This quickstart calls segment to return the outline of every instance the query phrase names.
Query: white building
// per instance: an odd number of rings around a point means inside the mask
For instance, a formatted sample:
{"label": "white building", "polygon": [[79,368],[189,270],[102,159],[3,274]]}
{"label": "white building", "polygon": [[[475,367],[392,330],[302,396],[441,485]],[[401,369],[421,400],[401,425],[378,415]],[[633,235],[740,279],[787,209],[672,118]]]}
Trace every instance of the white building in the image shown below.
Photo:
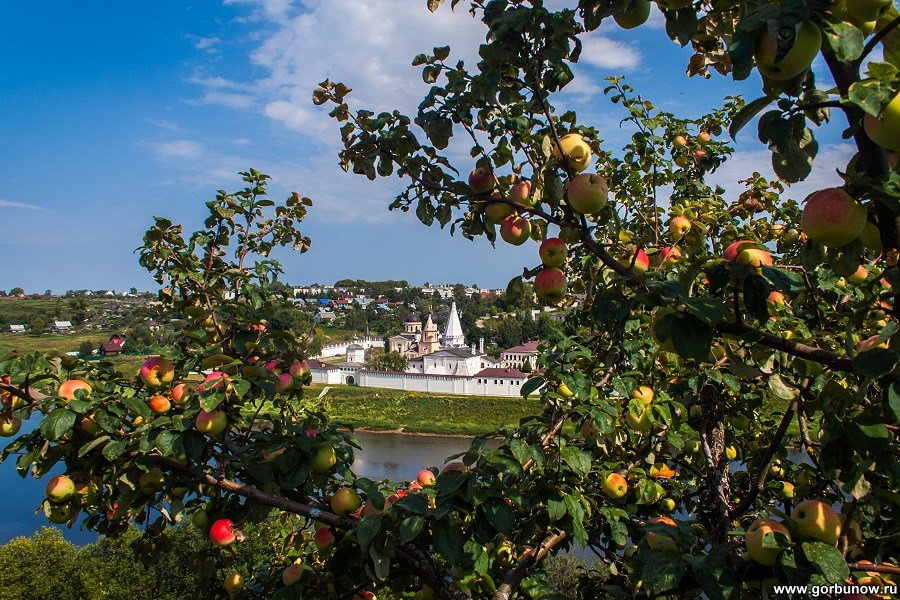
{"label": "white building", "polygon": [[353,343],[347,347],[346,356],[346,361],[349,363],[366,363],[365,354],[365,349],[361,344]]}
{"label": "white building", "polygon": [[539,341],[531,341],[524,344],[504,350],[501,356],[503,366],[518,369],[522,369],[527,362],[533,370],[535,366],[538,354],[538,349]]}

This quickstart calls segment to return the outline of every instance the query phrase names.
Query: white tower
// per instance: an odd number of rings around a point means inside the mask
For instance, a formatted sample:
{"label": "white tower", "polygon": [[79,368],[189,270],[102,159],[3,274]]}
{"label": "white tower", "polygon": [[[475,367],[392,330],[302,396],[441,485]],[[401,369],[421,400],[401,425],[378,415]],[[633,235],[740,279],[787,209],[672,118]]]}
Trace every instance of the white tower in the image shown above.
{"label": "white tower", "polygon": [[455,302],[452,302],[449,318],[443,336],[443,345],[446,347],[461,347],[465,346],[465,339],[459,318]]}

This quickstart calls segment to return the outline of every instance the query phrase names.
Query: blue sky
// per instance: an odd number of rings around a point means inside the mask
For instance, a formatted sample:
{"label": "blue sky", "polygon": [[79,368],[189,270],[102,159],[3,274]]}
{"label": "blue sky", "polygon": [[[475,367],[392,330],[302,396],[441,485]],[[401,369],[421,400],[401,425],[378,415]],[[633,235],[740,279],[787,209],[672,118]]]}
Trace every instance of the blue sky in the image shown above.
{"label": "blue sky", "polygon": [[[338,132],[334,122],[309,102],[314,85],[326,77],[351,85],[358,105],[377,110],[399,107],[410,115],[427,89],[409,63],[415,54],[446,43],[471,65],[484,29],[462,9],[428,14],[424,0],[211,0],[193,3],[83,0],[79,2],[6,2],[0,40],[0,224],[0,289],[21,286],[31,292],[84,288],[151,289],[154,283],[139,267],[133,251],[154,215],[166,216],[191,228],[199,223],[206,202],[218,188],[234,189],[240,181],[235,172],[252,166],[274,176],[273,193],[280,198],[295,190],[314,199],[314,208],[303,229],[314,241],[308,254],[280,253],[290,283],[331,282],[339,278],[406,279],[415,283],[459,282],[498,287],[535,260],[535,246],[496,248],[425,228],[409,216],[386,210],[399,184],[344,174],[337,166]],[[601,128],[610,147],[620,146],[625,134],[617,128],[621,115],[602,98],[603,76],[622,73],[643,94],[672,112],[693,116],[736,92],[755,98],[761,86],[756,76],[739,84],[722,77],[686,79],[683,71],[690,53],[667,40],[657,12],[645,27],[624,32],[610,22],[587,38],[576,80],[558,100]],[[819,134],[822,150],[812,177],[791,193],[797,199],[835,179],[832,170],[849,156],[849,147],[839,139],[839,125]],[[755,169],[769,174],[768,156],[749,127],[738,145],[739,159],[716,174],[716,181],[730,188]]]}

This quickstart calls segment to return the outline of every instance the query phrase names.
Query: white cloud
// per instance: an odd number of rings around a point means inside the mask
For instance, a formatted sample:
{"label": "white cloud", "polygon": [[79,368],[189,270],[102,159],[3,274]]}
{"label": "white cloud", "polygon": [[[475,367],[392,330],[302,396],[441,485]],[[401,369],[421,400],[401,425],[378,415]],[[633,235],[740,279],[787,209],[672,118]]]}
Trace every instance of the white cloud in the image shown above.
{"label": "white cloud", "polygon": [[175,140],[166,142],[147,142],[143,144],[154,150],[160,157],[167,158],[196,158],[201,157],[204,153],[204,148],[200,143],[189,140]]}
{"label": "white cloud", "polygon": [[[843,168],[855,152],[855,147],[848,143],[841,143],[821,148],[813,164],[812,171],[806,179],[787,188],[782,197],[793,199],[801,203],[812,192],[828,187],[840,186],[842,181],[836,172],[836,168]],[[749,177],[753,172],[757,172],[770,179],[776,179],[771,164],[771,152],[766,149],[737,151],[730,160],[707,179],[709,184],[722,186],[726,191],[726,198],[733,199],[745,189],[738,181]]]}
{"label": "white cloud", "polygon": [[639,66],[642,54],[627,44],[596,34],[591,34],[583,38],[583,47],[579,62],[606,69],[625,70],[633,70]]}
{"label": "white cloud", "polygon": [[33,210],[43,210],[43,207],[35,205],[19,202],[7,201],[0,198],[0,207],[11,208],[21,208]]}
{"label": "white cloud", "polygon": [[195,48],[210,53],[214,53],[218,52],[217,46],[221,43],[221,39],[217,37],[210,37],[188,36],[193,43]]}

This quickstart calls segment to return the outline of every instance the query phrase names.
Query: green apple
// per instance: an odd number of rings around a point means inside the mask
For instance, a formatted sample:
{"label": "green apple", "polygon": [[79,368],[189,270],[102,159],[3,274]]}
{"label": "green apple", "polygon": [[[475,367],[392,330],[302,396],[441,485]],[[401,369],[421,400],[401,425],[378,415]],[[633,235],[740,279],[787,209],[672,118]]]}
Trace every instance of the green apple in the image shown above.
{"label": "green apple", "polygon": [[[568,203],[573,210],[582,214],[595,214],[606,206],[609,194],[608,184],[602,176],[595,174],[580,173],[574,177],[567,187],[567,193]],[[639,0],[645,2],[649,7],[649,0]]]}
{"label": "green apple", "polygon": [[894,150],[900,150],[900,93],[891,100],[878,118],[866,114],[864,118],[864,129],[869,138],[877,144],[887,149]]}
{"label": "green apple", "polygon": [[754,54],[759,71],[767,78],[779,81],[791,79],[806,70],[818,54],[822,43],[821,33],[815,24],[809,21],[803,23],[797,32],[793,45],[787,53],[780,61],[776,60],[777,48],[767,29],[763,28],[757,39],[756,49]]}
{"label": "green apple", "polygon": [[886,11],[891,4],[891,0],[846,0],[846,8],[847,12],[853,19],[864,22],[875,21]]}
{"label": "green apple", "polygon": [[631,412],[629,410],[626,415],[626,424],[634,430],[634,431],[644,433],[649,431],[652,427],[652,423],[648,409],[643,409],[638,417]]}
{"label": "green apple", "polygon": [[645,23],[649,17],[651,6],[650,0],[632,0],[621,12],[614,15],[614,19],[617,24],[624,29],[629,30],[637,27]]}
{"label": "green apple", "polygon": [[336,455],[334,447],[326,443],[325,444],[321,444],[316,448],[316,452],[311,461],[311,468],[314,473],[324,473],[331,469],[336,463]]}

